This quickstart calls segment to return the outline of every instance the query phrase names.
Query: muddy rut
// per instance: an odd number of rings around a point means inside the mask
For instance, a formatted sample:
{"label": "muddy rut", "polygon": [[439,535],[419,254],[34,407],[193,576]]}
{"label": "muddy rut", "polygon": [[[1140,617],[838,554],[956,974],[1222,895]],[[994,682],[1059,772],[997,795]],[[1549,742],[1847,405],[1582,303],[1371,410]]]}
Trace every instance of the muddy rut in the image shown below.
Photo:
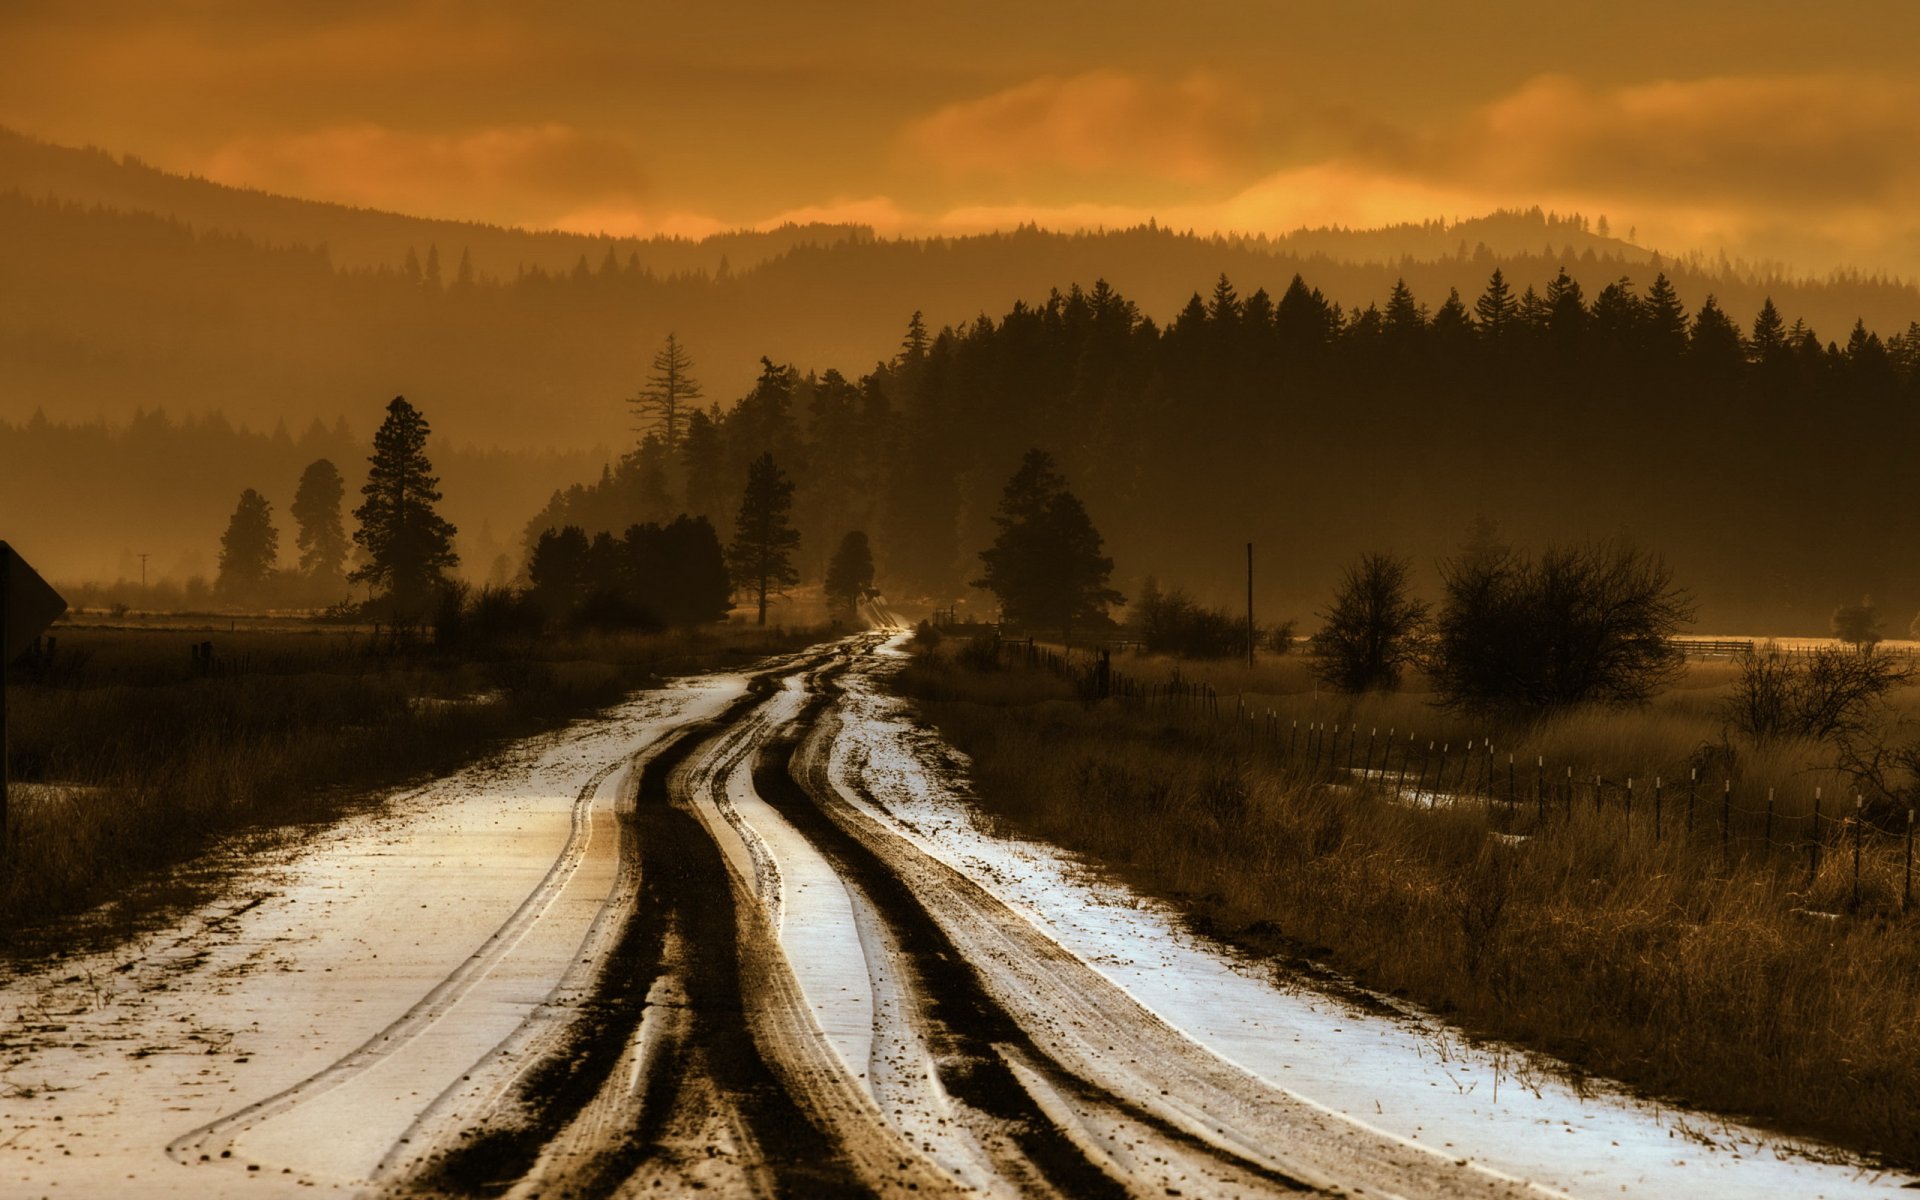
{"label": "muddy rut", "polygon": [[1264,1083],[1176,1031],[962,873],[932,858],[880,818],[856,771],[833,766],[845,673],[869,669],[875,637],[843,642],[759,675],[727,710],[663,736],[628,766],[615,799],[621,873],[570,977],[526,1025],[433,1102],[381,1165],[372,1192],[386,1195],[617,1196],[705,1191],[728,1195],[1244,1196],[1251,1195],[1507,1196],[1538,1192],[1524,1184],[1370,1130]]}

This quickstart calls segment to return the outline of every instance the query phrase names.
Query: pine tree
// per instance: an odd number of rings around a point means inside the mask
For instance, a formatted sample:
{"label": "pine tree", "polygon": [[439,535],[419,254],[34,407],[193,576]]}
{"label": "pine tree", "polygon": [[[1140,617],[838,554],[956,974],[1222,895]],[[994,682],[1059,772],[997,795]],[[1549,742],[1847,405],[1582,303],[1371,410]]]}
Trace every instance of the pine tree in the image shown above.
{"label": "pine tree", "polygon": [[824,589],[831,608],[837,612],[851,615],[873,586],[874,565],[868,538],[863,531],[851,531],[843,538],[828,567]]}
{"label": "pine tree", "polygon": [[1487,338],[1497,340],[1513,330],[1517,313],[1517,307],[1501,270],[1496,268],[1492,273],[1485,291],[1474,306],[1480,331]]}
{"label": "pine tree", "polygon": [[765,626],[769,595],[776,595],[799,580],[791,558],[800,543],[800,534],[787,524],[795,486],[778,467],[771,453],[763,453],[749,465],[747,482],[737,516],[734,537],[728,552],[728,564],[736,587],[754,596],[757,602],[757,624]]}
{"label": "pine tree", "polygon": [[903,365],[909,365],[923,362],[927,356],[930,339],[921,310],[915,310],[910,319],[907,330],[903,338],[896,362]]}
{"label": "pine tree", "polygon": [[1753,323],[1751,340],[1749,344],[1753,360],[1757,362],[1768,361],[1787,348],[1786,326],[1770,295],[1765,300]]}
{"label": "pine tree", "polygon": [[1570,276],[1563,266],[1549,283],[1546,294],[1546,302],[1550,311],[1549,328],[1562,345],[1571,344],[1585,328],[1588,317],[1580,284]]}
{"label": "pine tree", "polygon": [[270,504],[256,491],[250,488],[243,491],[221,542],[216,589],[231,601],[248,601],[260,598],[278,558],[278,533],[272,524]]}
{"label": "pine tree", "polygon": [[289,511],[298,525],[296,544],[300,552],[299,571],[310,580],[323,584],[335,582],[341,577],[349,545],[343,526],[341,505],[344,497],[344,481],[331,460],[321,459],[310,464],[303,473]]}
{"label": "pine tree", "polygon": [[683,438],[690,405],[703,396],[701,385],[690,373],[693,362],[675,333],[669,332],[663,347],[652,359],[652,373],[638,395],[628,401],[636,416],[644,422],[636,431],[657,430],[669,451],[678,449]]}
{"label": "pine tree", "polygon": [[1427,317],[1423,307],[1419,305],[1403,279],[1397,279],[1390,293],[1383,317],[1383,333],[1391,345],[1400,348],[1410,347],[1417,344],[1427,328]]}
{"label": "pine tree", "polygon": [[1676,358],[1686,352],[1688,323],[1686,311],[1668,277],[1663,272],[1658,274],[1642,304],[1642,329],[1654,354],[1662,358]]}
{"label": "pine tree", "polygon": [[1003,618],[1014,625],[1061,630],[1063,641],[1070,644],[1074,627],[1106,622],[1108,606],[1123,602],[1123,597],[1108,586],[1114,561],[1102,554],[1102,539],[1079,500],[1069,492],[1049,453],[1033,448],[1006,486],[995,522],[1000,531],[991,547],[980,553],[986,572],[970,585],[993,592],[1001,602]]}
{"label": "pine tree", "polygon": [[348,578],[385,587],[396,615],[419,617],[433,600],[445,572],[459,562],[451,544],[456,530],[433,508],[442,498],[424,447],[430,430],[425,416],[400,396],[388,405],[388,415],[375,436],[368,481],[361,490],[365,499],[354,515],[361,525],[353,539],[366,553],[367,561]]}

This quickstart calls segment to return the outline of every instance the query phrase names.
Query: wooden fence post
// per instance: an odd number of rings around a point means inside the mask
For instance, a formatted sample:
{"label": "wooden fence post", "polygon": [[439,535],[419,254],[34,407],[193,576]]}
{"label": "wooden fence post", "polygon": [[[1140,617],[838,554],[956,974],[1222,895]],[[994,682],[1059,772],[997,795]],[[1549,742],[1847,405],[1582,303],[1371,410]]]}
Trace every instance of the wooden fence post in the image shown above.
{"label": "wooden fence post", "polygon": [[1662,837],[1662,778],[1656,774],[1654,793],[1654,836],[1656,843],[1660,842]]}
{"label": "wooden fence post", "polygon": [[1820,815],[1822,792],[1821,787],[1816,787],[1813,804],[1810,855],[1810,881],[1817,881],[1820,864]]}
{"label": "wooden fence post", "polygon": [[1860,905],[1860,886],[1864,817],[1864,801],[1860,793],[1856,792],[1856,811],[1854,817],[1853,877],[1852,896],[1852,907],[1856,912]]}

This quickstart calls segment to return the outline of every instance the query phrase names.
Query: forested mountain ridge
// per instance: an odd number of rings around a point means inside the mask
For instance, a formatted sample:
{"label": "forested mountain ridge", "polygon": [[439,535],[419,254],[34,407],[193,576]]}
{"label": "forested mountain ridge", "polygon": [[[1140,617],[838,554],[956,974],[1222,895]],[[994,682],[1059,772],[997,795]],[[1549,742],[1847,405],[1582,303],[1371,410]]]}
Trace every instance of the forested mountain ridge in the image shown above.
{"label": "forested mountain ridge", "polygon": [[[1920,604],[1912,523],[1892,488],[1911,437],[1915,288],[1869,277],[1755,278],[1722,264],[1670,260],[1595,232],[1597,221],[1529,212],[1379,231],[1310,231],[1280,239],[1199,237],[1154,226],[1068,235],[1027,228],[963,239],[891,240],[839,226],[702,242],[633,243],[427,221],[244,193],[80,151],[81,164],[0,181],[0,444],[8,509],[49,514],[34,531],[57,545],[68,577],[122,571],[138,551],[189,573],[242,486],[282,503],[312,436],[154,434],[157,409],[181,429],[320,427],[350,483],[364,467],[338,419],[364,430],[387,399],[404,393],[431,418],[468,575],[480,579],[546,521],[608,527],[690,511],[728,526],[746,461],[768,449],[792,466],[807,577],[849,528],[871,532],[884,583],[905,594],[946,603],[965,594],[1000,482],[1030,444],[1054,451],[1110,540],[1124,590],[1149,573],[1225,596],[1241,541],[1263,543],[1262,609],[1306,616],[1344,560],[1366,547],[1393,547],[1433,562],[1477,514],[1495,518],[1517,540],[1626,532],[1667,553],[1702,594],[1704,619],[1737,627],[1817,629],[1834,604],[1871,590],[1895,610]],[[683,446],[642,450],[628,405],[667,332],[677,332],[712,403]],[[399,256],[357,264],[253,220],[285,210],[308,225],[366,220]],[[1748,333],[1769,298],[1783,315],[1776,347]],[[712,266],[650,267],[648,250],[713,256]],[[510,273],[476,268],[467,242],[516,258]],[[920,310],[933,334],[902,351],[901,328]],[[147,211],[177,192],[204,207]],[[1491,335],[1482,301],[1517,333]]]}
{"label": "forested mountain ridge", "polygon": [[1363,308],[1401,278],[1431,303],[1454,287],[1470,294],[1499,266],[1517,289],[1543,286],[1565,264],[1593,288],[1624,274],[1645,281],[1658,265],[1689,298],[1715,292],[1730,311],[1753,312],[1766,296],[1823,332],[1842,333],[1857,318],[1888,334],[1920,315],[1920,290],[1866,277],[1807,280],[1753,278],[1718,263],[1668,261],[1591,229],[1596,222],[1534,211],[1369,231],[1316,229],[1278,238],[1207,238],[1151,226],[1095,233],[1055,233],[1029,228],[972,237],[896,241],[856,227],[824,226],[686,239],[621,240],[433,221],[265,195],[172,175],[95,151],[67,150],[0,133],[0,418],[23,421],[36,409],[124,421],[137,409],[222,413],[257,426],[335,419],[403,391],[435,413],[436,427],[460,442],[584,447],[628,439],[624,406],[660,339],[676,330],[715,396],[739,396],[752,384],[761,354],[811,370],[862,370],[888,355],[907,314],[922,310],[933,325],[958,324],[1077,281],[1105,278],[1162,323],[1219,273],[1277,296],[1297,272],[1346,309]]}

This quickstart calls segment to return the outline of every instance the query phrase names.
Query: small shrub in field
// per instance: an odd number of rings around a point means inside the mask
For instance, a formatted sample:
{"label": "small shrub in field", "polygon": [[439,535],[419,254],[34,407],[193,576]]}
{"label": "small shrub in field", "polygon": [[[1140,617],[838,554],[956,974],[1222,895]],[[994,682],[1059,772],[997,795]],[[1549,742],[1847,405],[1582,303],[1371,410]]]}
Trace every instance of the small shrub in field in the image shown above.
{"label": "small shrub in field", "polygon": [[[1245,616],[1198,604],[1179,588],[1163,594],[1150,579],[1134,607],[1131,622],[1147,651],[1194,659],[1213,659],[1240,656],[1246,654],[1248,631]],[[1255,630],[1256,640],[1262,631]]]}
{"label": "small shrub in field", "polygon": [[1870,710],[1894,689],[1912,680],[1913,667],[1873,651],[1869,642],[1860,649],[1821,646],[1802,656],[1784,654],[1773,644],[1744,654],[1735,688],[1723,703],[1723,712],[1730,725],[1759,741],[1792,736],[1822,740],[1862,733]]}
{"label": "small shrub in field", "polygon": [[1583,703],[1628,704],[1643,702],[1676,678],[1684,666],[1684,656],[1670,640],[1695,612],[1690,594],[1673,584],[1671,572],[1659,558],[1617,542],[1549,548],[1534,559],[1514,553],[1464,557],[1442,565],[1445,597],[1435,628],[1436,640],[1432,672],[1436,689],[1447,702],[1459,708],[1543,712]]}
{"label": "small shrub in field", "polygon": [[1347,568],[1332,605],[1323,616],[1325,625],[1315,641],[1321,656],[1314,670],[1326,684],[1341,691],[1354,693],[1377,689],[1390,690],[1398,686],[1404,667],[1416,656],[1416,639],[1427,617],[1427,606],[1410,595],[1408,561],[1371,552]]}

